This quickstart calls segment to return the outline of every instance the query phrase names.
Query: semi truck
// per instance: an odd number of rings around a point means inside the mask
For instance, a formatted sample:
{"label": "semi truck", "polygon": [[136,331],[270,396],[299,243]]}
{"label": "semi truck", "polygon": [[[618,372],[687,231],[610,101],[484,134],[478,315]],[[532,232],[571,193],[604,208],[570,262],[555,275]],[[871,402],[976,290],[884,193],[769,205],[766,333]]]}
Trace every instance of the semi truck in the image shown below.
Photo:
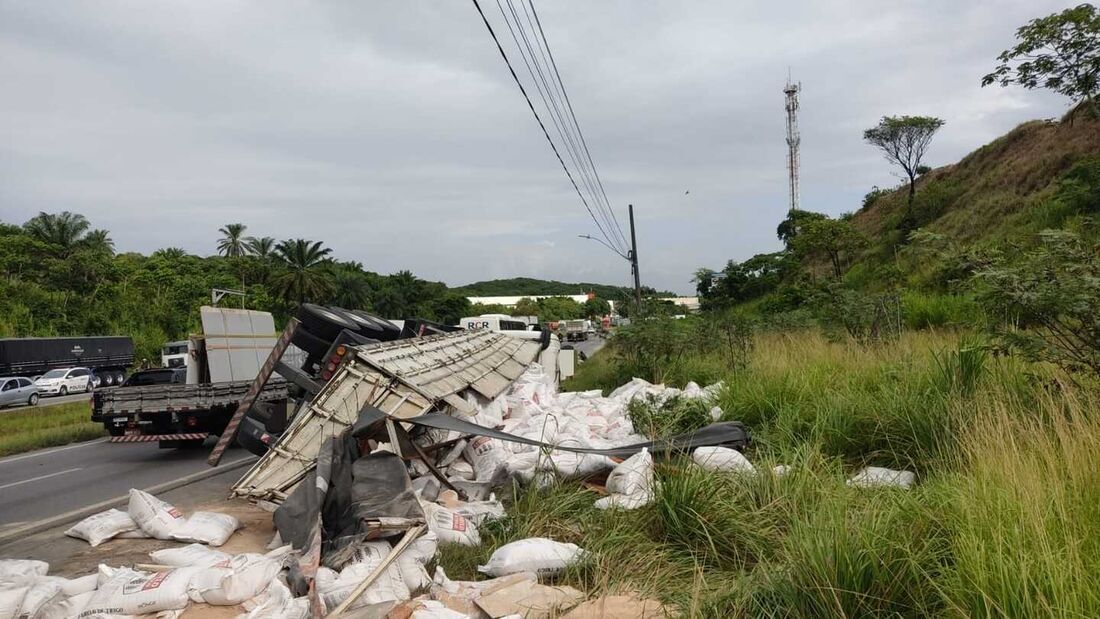
{"label": "semi truck", "polygon": [[0,376],[15,376],[36,378],[51,370],[78,367],[88,368],[91,372],[90,381],[93,387],[119,385],[124,381],[127,372],[134,362],[134,348],[131,338],[119,336],[94,336],[90,337],[66,337],[12,338],[0,339]]}
{"label": "semi truck", "polygon": [[[156,441],[163,447],[181,447],[201,444],[210,434],[220,434],[241,400],[248,391],[254,377],[276,341],[274,322],[270,313],[236,309],[203,307],[199,310],[204,332],[187,339],[186,363],[174,364],[186,378],[181,382],[124,386],[97,390],[92,397],[92,421],[102,423],[109,434],[111,442],[135,442]],[[270,381],[257,399],[263,402],[285,401],[287,397],[286,381]]]}

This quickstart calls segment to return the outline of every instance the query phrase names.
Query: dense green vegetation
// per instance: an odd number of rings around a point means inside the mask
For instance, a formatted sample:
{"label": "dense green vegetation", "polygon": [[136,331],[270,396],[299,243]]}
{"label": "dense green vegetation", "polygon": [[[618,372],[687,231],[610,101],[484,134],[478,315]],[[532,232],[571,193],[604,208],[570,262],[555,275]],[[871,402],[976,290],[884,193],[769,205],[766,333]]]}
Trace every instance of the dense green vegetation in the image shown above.
{"label": "dense green vegetation", "polygon": [[44,400],[41,405],[14,411],[0,412],[0,457],[33,450],[96,438],[105,434],[103,424],[89,422],[90,409],[88,402],[75,402],[53,405]]}
{"label": "dense green vegetation", "polygon": [[[40,214],[21,226],[0,223],[0,337],[109,334],[132,335],[139,357],[155,358],[164,342],[198,331],[198,307],[209,303],[212,288],[240,289],[246,291],[245,306],[273,312],[282,320],[300,303],[309,301],[370,310],[391,318],[418,317],[452,323],[470,311],[467,299],[438,282],[423,281],[406,270],[386,276],[365,270],[361,263],[337,261],[321,243],[296,238],[279,242],[267,237],[258,239],[245,236],[246,228],[238,223],[223,227],[217,246],[222,255],[199,257],[177,248],[161,249],[147,256],[134,253],[116,253],[106,230],[90,230],[90,223],[80,214]],[[236,298],[224,302],[236,306]]]}

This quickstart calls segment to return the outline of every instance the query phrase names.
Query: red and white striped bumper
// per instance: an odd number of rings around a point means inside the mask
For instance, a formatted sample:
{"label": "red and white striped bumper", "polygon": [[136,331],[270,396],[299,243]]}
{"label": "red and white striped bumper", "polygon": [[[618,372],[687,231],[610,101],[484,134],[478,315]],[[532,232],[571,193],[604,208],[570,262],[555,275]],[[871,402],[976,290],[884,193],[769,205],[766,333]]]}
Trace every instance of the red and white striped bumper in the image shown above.
{"label": "red and white striped bumper", "polygon": [[110,437],[108,442],[116,443],[135,442],[144,442],[168,440],[204,440],[208,435],[204,433],[183,433],[181,434],[140,435],[132,435],[116,436]]}

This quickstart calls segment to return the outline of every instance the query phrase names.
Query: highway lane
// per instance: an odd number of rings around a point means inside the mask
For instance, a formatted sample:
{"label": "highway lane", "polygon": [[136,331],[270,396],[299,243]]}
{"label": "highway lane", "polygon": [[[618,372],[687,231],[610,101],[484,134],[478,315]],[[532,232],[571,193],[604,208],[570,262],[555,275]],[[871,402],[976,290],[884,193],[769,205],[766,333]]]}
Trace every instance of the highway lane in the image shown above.
{"label": "highway lane", "polygon": [[606,338],[599,337],[599,338],[590,336],[589,339],[583,341],[571,343],[577,351],[583,351],[587,357],[590,357],[603,347],[607,342]]}
{"label": "highway lane", "polygon": [[26,405],[8,407],[0,409],[0,413],[12,411],[25,410],[33,408],[40,408],[72,402],[87,402],[92,398],[92,393],[79,393],[63,396],[59,396],[41,397],[39,403],[35,407],[31,407]]}
{"label": "highway lane", "polygon": [[[159,449],[155,442],[114,444],[99,440],[36,451],[0,459],[0,532],[43,518],[54,516],[126,494],[130,488],[144,488],[170,481],[209,468],[205,461],[214,440],[209,438],[204,448],[184,449]],[[245,450],[234,446],[222,461],[227,464],[252,456]]]}

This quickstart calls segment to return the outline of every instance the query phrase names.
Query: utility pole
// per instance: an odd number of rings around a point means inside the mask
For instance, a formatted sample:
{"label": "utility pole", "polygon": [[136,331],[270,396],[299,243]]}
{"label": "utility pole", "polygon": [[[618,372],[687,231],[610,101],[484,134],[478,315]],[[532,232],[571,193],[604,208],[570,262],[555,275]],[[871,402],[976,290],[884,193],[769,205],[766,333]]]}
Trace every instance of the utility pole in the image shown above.
{"label": "utility pole", "polygon": [[636,303],[640,309],[642,300],[638,262],[638,257],[634,218],[633,206],[631,203],[628,207],[631,242],[632,247],[629,254],[634,279],[635,297]]}

